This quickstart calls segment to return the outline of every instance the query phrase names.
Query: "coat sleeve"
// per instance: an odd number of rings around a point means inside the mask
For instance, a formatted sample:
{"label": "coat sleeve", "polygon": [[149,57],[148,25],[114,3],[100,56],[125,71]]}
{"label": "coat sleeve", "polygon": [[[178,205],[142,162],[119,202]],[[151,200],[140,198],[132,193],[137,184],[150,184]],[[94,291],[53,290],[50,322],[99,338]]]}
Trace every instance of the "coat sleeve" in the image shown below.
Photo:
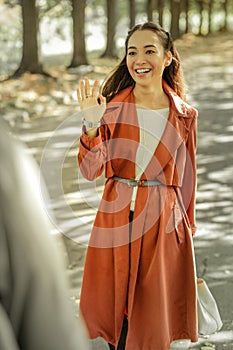
{"label": "coat sleeve", "polygon": [[194,110],[194,115],[193,120],[191,124],[186,144],[186,151],[187,149],[186,158],[186,166],[185,164],[183,183],[182,182],[181,192],[183,200],[192,230],[192,235],[194,235],[196,231],[195,212],[196,190],[196,150],[197,128],[197,116],[198,114],[196,110]]}
{"label": "coat sleeve", "polygon": [[106,159],[106,142],[105,129],[106,125],[101,125],[98,130],[98,133],[96,137],[89,136],[85,133],[83,133],[80,139],[79,149],[78,156],[78,162],[80,170],[83,176],[88,180],[92,181],[96,178],[101,175],[105,167]]}

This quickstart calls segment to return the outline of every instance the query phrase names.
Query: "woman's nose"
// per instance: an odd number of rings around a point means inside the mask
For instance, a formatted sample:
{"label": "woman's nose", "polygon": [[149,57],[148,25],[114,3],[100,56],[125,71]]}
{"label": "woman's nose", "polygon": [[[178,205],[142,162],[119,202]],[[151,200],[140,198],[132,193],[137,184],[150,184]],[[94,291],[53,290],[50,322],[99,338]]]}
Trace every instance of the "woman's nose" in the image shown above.
{"label": "woman's nose", "polygon": [[136,58],[136,62],[137,64],[141,64],[145,63],[146,59],[145,60],[145,55],[143,54],[138,54]]}

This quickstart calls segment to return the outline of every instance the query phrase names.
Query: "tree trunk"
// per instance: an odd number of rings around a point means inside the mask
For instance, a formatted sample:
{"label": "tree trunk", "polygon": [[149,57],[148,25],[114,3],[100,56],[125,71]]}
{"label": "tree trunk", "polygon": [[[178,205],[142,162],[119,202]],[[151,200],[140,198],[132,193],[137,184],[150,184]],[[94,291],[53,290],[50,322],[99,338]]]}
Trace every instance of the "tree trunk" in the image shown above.
{"label": "tree trunk", "polygon": [[148,21],[153,21],[153,15],[154,5],[154,1],[152,0],[147,0],[147,15]]}
{"label": "tree trunk", "polygon": [[158,0],[158,11],[159,19],[159,23],[163,28],[163,16],[164,4],[164,0]]}
{"label": "tree trunk", "polygon": [[208,9],[208,33],[211,33],[212,31],[212,18],[213,4],[213,0],[209,0]]}
{"label": "tree trunk", "polygon": [[42,64],[40,62],[38,52],[38,37],[37,39],[38,31],[38,12],[36,6],[36,0],[21,0],[22,15],[23,27],[23,49],[21,62],[18,69],[14,74],[14,76],[18,76],[26,72],[29,72],[35,74],[39,74],[44,73],[42,68]]}
{"label": "tree trunk", "polygon": [[200,18],[199,29],[199,33],[197,34],[202,35],[203,18],[204,4],[204,0],[200,0],[198,1],[199,3],[199,14]]}
{"label": "tree trunk", "polygon": [[107,40],[105,52],[101,55],[102,58],[106,57],[111,58],[118,58],[116,46],[115,35],[116,31],[117,17],[117,0],[107,0]]}
{"label": "tree trunk", "polygon": [[179,21],[180,15],[180,0],[171,0],[171,28],[170,30],[172,37],[174,40],[178,38],[180,35]]}
{"label": "tree trunk", "polygon": [[134,27],[135,26],[136,18],[136,7],[135,0],[129,0],[129,4],[130,20],[130,28]]}
{"label": "tree trunk", "polygon": [[223,4],[224,8],[224,23],[223,30],[227,31],[228,29],[228,11],[230,2],[229,0],[225,0]]}
{"label": "tree trunk", "polygon": [[190,0],[184,0],[184,4],[185,16],[185,32],[186,34],[189,33],[190,30],[189,25],[189,10]]}
{"label": "tree trunk", "polygon": [[88,63],[86,52],[85,33],[85,16],[86,0],[71,0],[72,8],[73,31],[73,55],[72,60],[69,66],[69,68],[73,67],[77,67],[81,65],[87,65]]}

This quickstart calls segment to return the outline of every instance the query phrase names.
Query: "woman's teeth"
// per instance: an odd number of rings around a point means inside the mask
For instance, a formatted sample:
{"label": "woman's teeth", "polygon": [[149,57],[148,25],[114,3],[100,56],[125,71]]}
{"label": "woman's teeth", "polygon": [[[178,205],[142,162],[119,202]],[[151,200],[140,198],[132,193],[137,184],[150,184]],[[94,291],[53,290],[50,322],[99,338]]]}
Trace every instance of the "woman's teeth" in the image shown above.
{"label": "woman's teeth", "polygon": [[141,74],[150,72],[151,69],[136,69],[136,71],[135,69],[136,73]]}

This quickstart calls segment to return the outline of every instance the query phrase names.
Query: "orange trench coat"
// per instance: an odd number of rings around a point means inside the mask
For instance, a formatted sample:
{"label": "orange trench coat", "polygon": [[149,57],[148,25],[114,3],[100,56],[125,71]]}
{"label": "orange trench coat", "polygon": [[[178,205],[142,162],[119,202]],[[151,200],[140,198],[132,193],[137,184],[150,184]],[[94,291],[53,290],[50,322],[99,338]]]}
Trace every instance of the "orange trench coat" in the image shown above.
{"label": "orange trench coat", "polygon": [[80,170],[85,178],[92,181],[105,170],[106,181],[103,196],[96,216],[87,251],[81,292],[80,309],[92,339],[101,336],[116,346],[120,336],[125,309],[127,306],[128,318],[128,332],[125,350],[168,350],[173,340],[187,338],[194,342],[198,340],[195,276],[192,236],[195,232],[195,204],[196,170],[195,160],[197,111],[179,98],[164,81],[162,86],[170,101],[169,116],[164,132],[151,160],[140,180],[159,180],[161,185],[149,187],[142,184],[138,187],[130,238],[129,233],[129,221],[130,203],[133,189],[126,184],[112,179],[115,175],[122,178],[134,179],[136,153],[140,135],[132,86],[120,92],[108,105],[95,139],[83,133],[81,137],[78,158]]}

